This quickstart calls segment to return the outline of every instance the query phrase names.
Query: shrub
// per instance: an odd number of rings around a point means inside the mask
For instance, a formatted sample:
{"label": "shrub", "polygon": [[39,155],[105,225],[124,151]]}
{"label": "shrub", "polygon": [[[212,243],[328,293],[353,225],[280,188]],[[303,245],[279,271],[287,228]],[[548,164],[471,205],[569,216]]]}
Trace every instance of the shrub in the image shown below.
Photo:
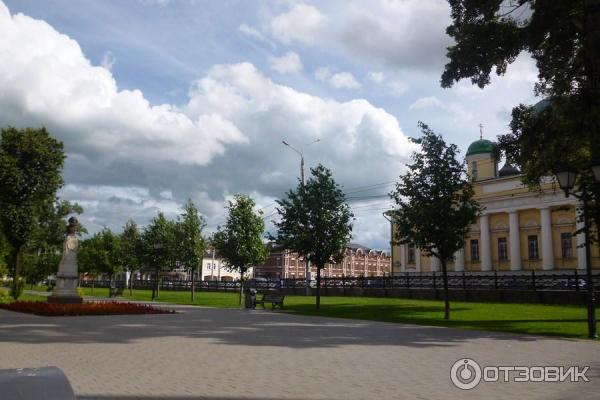
{"label": "shrub", "polygon": [[0,304],[5,303],[7,303],[11,301],[11,298],[8,293],[4,290],[1,290],[0,288]]}

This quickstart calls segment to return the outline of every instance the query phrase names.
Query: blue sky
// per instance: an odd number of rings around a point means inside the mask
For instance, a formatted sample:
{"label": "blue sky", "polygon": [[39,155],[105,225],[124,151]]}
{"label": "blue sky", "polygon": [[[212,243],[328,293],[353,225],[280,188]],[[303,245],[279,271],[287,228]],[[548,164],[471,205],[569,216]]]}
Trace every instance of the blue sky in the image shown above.
{"label": "blue sky", "polygon": [[[484,135],[491,139],[507,130],[511,108],[520,102],[532,103],[536,69],[530,57],[520,57],[503,77],[494,77],[492,85],[483,91],[463,81],[451,89],[440,89],[439,80],[445,61],[445,48],[451,43],[444,31],[449,22],[449,6],[442,0],[304,1],[198,1],[194,0],[66,1],[0,0],[0,33],[9,39],[0,44],[0,55],[13,61],[0,67],[1,117],[7,125],[47,125],[65,144],[68,153],[62,197],[80,202],[86,210],[82,220],[93,232],[106,225],[118,231],[128,217],[145,225],[159,209],[174,217],[187,197],[192,198],[206,217],[211,230],[223,220],[224,201],[240,191],[254,196],[270,222],[275,217],[273,200],[298,182],[298,156],[281,144],[282,138],[299,147],[320,138],[320,142],[305,148],[308,167],[320,162],[331,168],[346,191],[361,190],[352,197],[371,196],[388,193],[413,149],[406,138],[418,135],[417,121],[423,121],[463,150],[479,135],[478,123],[484,123]],[[355,241],[377,248],[389,248],[389,226],[380,214],[391,205],[384,197],[352,200],[356,216]]]}

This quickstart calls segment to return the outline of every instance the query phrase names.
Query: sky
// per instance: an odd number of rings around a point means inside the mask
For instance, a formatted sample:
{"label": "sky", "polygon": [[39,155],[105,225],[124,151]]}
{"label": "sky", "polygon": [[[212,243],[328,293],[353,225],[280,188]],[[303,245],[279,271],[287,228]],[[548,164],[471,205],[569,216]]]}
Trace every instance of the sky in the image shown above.
{"label": "sky", "polygon": [[425,122],[448,142],[457,144],[463,155],[470,143],[479,138],[479,124],[483,124],[483,137],[491,140],[508,131],[512,106],[537,102],[532,90],[538,73],[530,56],[521,54],[503,77],[494,76],[491,85],[481,90],[466,79],[445,90],[440,87],[440,77],[446,62],[446,48],[453,42],[444,32],[450,22],[449,5],[441,0],[292,1],[109,0],[0,0],[0,126],[46,126],[54,136],[64,142],[67,158],[63,174],[65,183],[58,196],[81,204],[86,211],[79,218],[92,234],[106,226],[118,232],[130,217],[143,227],[162,210],[168,218],[177,218],[186,199],[192,199],[207,221],[207,233],[226,221],[225,205],[237,192],[251,195],[264,215],[268,231],[274,233],[272,222],[278,218],[275,201],[297,185],[300,174],[300,156],[282,143],[283,139],[305,154],[306,171],[320,163],[331,169],[337,182],[342,186],[354,213],[353,241],[373,248],[389,249],[390,227],[382,213],[393,206],[388,196],[415,148],[408,138],[419,136],[418,121]]}

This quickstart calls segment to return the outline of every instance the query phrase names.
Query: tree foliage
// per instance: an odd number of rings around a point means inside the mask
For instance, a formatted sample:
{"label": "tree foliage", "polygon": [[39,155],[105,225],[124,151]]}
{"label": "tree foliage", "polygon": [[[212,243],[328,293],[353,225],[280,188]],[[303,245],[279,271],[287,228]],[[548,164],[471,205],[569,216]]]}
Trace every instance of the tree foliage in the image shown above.
{"label": "tree foliage", "polygon": [[158,294],[161,271],[166,271],[173,270],[177,264],[177,252],[178,246],[176,240],[176,223],[166,218],[161,211],[145,228],[142,235],[142,246],[143,262],[147,268],[154,270],[154,278],[155,284],[152,296],[153,300]]}
{"label": "tree foliage", "polygon": [[121,249],[121,261],[124,269],[129,272],[129,283],[130,295],[133,285],[133,273],[142,268],[142,241],[140,232],[136,223],[131,218],[124,224],[123,231],[120,235]]}
{"label": "tree foliage", "polygon": [[0,226],[11,247],[10,272],[15,283],[19,274],[20,260],[24,246],[31,238],[42,215],[54,201],[58,189],[63,183],[61,173],[65,157],[62,143],[52,138],[45,128],[36,129],[28,128],[23,129],[5,128],[0,131]]}
{"label": "tree foliage", "polygon": [[525,175],[525,183],[536,186],[560,164],[570,164],[580,171],[579,185],[595,195],[596,201],[592,213],[596,221],[600,221],[600,185],[593,183],[589,170],[591,160],[600,156],[600,45],[600,0],[514,0],[510,1],[464,0],[450,0],[453,24],[446,31],[457,42],[447,50],[449,61],[442,75],[442,87],[450,87],[458,80],[468,78],[482,88],[490,83],[490,75],[493,69],[500,76],[521,52],[529,54],[535,59],[539,75],[534,92],[544,100],[534,106],[521,104],[513,109],[509,133],[500,136],[499,142],[508,159],[520,166]]}
{"label": "tree foliage", "polygon": [[102,274],[108,275],[112,279],[117,274],[122,271],[122,260],[121,241],[119,235],[114,234],[110,229],[106,228],[86,240],[82,241],[78,254],[78,266],[79,272],[83,272],[95,276]]}
{"label": "tree foliage", "polygon": [[317,290],[316,307],[320,308],[320,273],[327,263],[334,262],[339,262],[343,259],[346,246],[351,238],[353,214],[345,201],[345,197],[343,191],[333,178],[331,171],[321,165],[311,169],[311,176],[305,185],[299,184],[296,190],[290,190],[287,194],[287,198],[276,201],[279,206],[277,210],[282,217],[280,221],[274,223],[277,229],[276,241],[289,249],[305,255],[317,267]]}
{"label": "tree foliage", "polygon": [[216,233],[213,235],[212,242],[216,250],[221,256],[227,268],[240,272],[241,278],[240,305],[243,288],[244,275],[250,267],[262,264],[266,258],[266,249],[263,243],[262,238],[265,226],[261,211],[254,212],[255,201],[248,196],[244,195],[236,195],[232,201],[229,201],[227,206],[228,214],[226,222],[224,226],[219,226]]}
{"label": "tree foliage", "polygon": [[[41,281],[50,275],[55,274],[58,270],[63,244],[65,237],[67,222],[68,217],[74,214],[83,214],[83,208],[76,203],[71,203],[65,200],[56,199],[53,203],[46,204],[41,208],[37,223],[34,227],[28,241],[22,248],[23,258],[21,273],[24,277],[27,283],[34,284]],[[88,231],[80,224],[77,228],[77,233],[80,235]]]}
{"label": "tree foliage", "polygon": [[447,261],[452,260],[455,252],[464,246],[464,239],[480,211],[480,206],[473,198],[473,189],[466,177],[465,165],[457,160],[457,147],[453,144],[448,146],[440,135],[436,135],[427,125],[420,123],[423,136],[417,139],[410,139],[421,146],[421,150],[412,154],[412,163],[407,166],[408,170],[400,179],[391,195],[398,207],[391,214],[397,230],[394,240],[398,243],[411,243],[422,250],[428,255],[437,257],[441,262],[444,282],[445,318],[449,319],[449,306],[447,288]]}
{"label": "tree foliage", "polygon": [[203,217],[199,213],[197,208],[191,200],[186,201],[184,208],[184,212],[178,219],[176,227],[176,239],[178,248],[177,255],[180,264],[191,271],[192,279],[192,284],[191,293],[192,301],[194,301],[194,286],[196,271],[202,265],[202,261],[205,249],[205,241],[202,235],[202,231],[206,224]]}

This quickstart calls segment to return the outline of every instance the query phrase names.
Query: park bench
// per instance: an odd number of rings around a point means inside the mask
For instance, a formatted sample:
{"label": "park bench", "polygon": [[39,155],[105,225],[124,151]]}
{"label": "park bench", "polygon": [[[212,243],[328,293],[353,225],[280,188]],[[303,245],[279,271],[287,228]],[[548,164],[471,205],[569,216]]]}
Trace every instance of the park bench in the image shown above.
{"label": "park bench", "polygon": [[109,297],[115,297],[119,296],[123,294],[124,288],[123,286],[118,286],[120,287],[111,286],[109,290]]}
{"label": "park bench", "polygon": [[282,310],[283,308],[283,303],[285,296],[285,295],[280,293],[266,292],[267,293],[263,293],[262,299],[258,300],[258,298],[255,302],[256,305],[261,304],[265,309],[265,303],[271,303],[272,308],[274,310],[275,306],[279,306]]}

